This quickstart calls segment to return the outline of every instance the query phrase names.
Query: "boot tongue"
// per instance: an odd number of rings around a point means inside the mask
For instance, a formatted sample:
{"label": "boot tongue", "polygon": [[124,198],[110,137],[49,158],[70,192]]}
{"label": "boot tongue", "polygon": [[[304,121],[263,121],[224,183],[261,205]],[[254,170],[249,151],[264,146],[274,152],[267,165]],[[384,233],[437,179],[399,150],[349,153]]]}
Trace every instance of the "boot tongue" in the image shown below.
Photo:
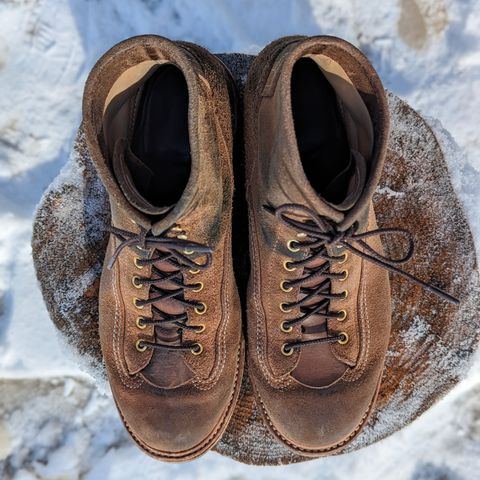
{"label": "boot tongue", "polygon": [[345,211],[351,209],[358,200],[362,192],[366,182],[366,175],[367,171],[365,158],[357,151],[352,149],[350,153],[350,158],[349,162],[344,169],[335,176],[323,189],[322,195],[325,201],[326,198],[334,198],[338,196],[338,192],[345,192],[342,199],[337,203],[328,202],[331,206],[340,211]]}
{"label": "boot tongue", "polygon": [[168,206],[158,207],[152,204],[143,197],[138,190],[147,190],[150,182],[154,174],[146,164],[133,153],[126,139],[120,138],[115,145],[112,165],[114,174],[123,193],[131,205],[143,213],[155,216],[163,216],[173,208],[173,206]]}
{"label": "boot tongue", "polygon": [[[336,210],[341,212],[351,209],[359,199],[365,185],[367,169],[364,157],[357,151],[352,149],[349,162],[344,169],[334,176],[330,182],[322,189],[321,200]],[[346,365],[331,354],[329,345],[323,344],[302,349],[298,364],[292,373],[293,377],[305,384],[313,386],[322,386],[327,385],[339,378],[346,370]],[[312,340],[328,336],[327,319],[316,313],[303,322],[302,340]],[[319,284],[326,278],[321,277],[303,285],[309,289]],[[308,267],[319,267],[325,260],[319,259],[310,263]],[[326,200],[326,198],[340,200],[336,203]],[[313,304],[320,301],[320,297],[312,300]],[[342,192],[339,198],[338,192]]]}
{"label": "boot tongue", "polygon": [[[139,190],[147,190],[153,174],[150,168],[139,158],[133,153],[126,139],[118,139],[115,145],[112,165],[114,174],[123,193],[132,206],[145,214],[165,218],[174,206],[158,207],[152,204],[140,194]],[[162,387],[173,387],[186,381],[192,374],[182,359],[182,352],[164,349],[155,349],[149,363],[142,371],[143,376],[156,385]],[[154,333],[156,342],[171,345],[180,345],[182,339],[177,326],[173,322],[160,326],[155,326]],[[165,314],[178,315],[184,313],[184,307],[174,299],[164,299],[159,307]],[[166,272],[177,270],[169,262],[158,262],[156,266]],[[179,287],[173,282],[168,281],[161,284],[163,290],[175,290]],[[160,319],[158,314],[153,314],[154,319]],[[152,291],[151,295],[158,295]]]}

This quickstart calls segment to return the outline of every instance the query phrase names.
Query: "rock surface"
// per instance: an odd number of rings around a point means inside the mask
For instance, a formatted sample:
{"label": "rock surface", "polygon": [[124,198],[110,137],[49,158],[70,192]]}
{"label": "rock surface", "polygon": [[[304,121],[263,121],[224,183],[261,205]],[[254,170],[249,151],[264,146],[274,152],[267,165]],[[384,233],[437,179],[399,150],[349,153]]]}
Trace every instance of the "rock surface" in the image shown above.
{"label": "rock surface", "polygon": [[[452,187],[441,144],[449,135],[439,129],[433,130],[423,118],[400,99],[390,94],[389,101],[392,126],[387,163],[374,199],[379,227],[395,226],[407,228],[415,235],[417,247],[416,255],[405,269],[426,281],[437,282],[444,288],[462,299],[460,308],[452,307],[399,277],[392,277],[393,327],[385,372],[376,411],[365,429],[344,452],[356,450],[388,436],[410,423],[457,384],[466,374],[478,343],[480,310],[480,285],[473,242],[465,215]],[[102,389],[105,384],[97,327],[98,286],[106,242],[105,228],[109,222],[109,209],[106,194],[96,174],[86,149],[83,134],[79,131],[71,157],[43,198],[36,215],[32,242],[34,261],[43,295],[52,320],[65,341],[78,356],[84,369],[95,377]],[[271,436],[259,416],[247,376],[245,376],[240,399],[229,427],[215,449],[219,452],[246,463],[271,464],[299,462],[308,459],[291,453]],[[248,275],[248,255],[245,202],[243,193],[242,156],[241,142],[238,142],[235,161],[236,211],[234,215],[236,271],[243,296]],[[220,57],[230,68],[240,86],[244,82],[251,57],[234,54]],[[400,244],[385,244],[386,253],[395,256],[400,250]],[[449,147],[448,155],[459,154]]]}

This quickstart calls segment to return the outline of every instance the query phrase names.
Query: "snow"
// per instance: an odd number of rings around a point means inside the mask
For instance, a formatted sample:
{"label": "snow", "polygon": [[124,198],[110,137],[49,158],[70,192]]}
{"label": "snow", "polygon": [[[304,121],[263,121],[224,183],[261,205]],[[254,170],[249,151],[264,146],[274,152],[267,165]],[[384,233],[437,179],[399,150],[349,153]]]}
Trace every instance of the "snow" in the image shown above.
{"label": "snow", "polygon": [[[382,2],[351,0],[336,3],[329,0],[202,1],[188,0],[116,2],[112,0],[26,0],[0,3],[0,265],[0,471],[6,479],[73,479],[188,478],[268,479],[293,475],[311,479],[378,478],[413,479],[417,480],[475,478],[480,467],[480,374],[476,368],[455,390],[409,427],[389,438],[359,452],[290,466],[257,468],[246,466],[212,452],[188,465],[160,464],[141,453],[128,439],[109,398],[97,391],[58,339],[42,301],[36,281],[30,253],[31,224],[35,206],[68,157],[75,131],[79,124],[83,82],[96,59],[113,44],[134,34],[151,33],[197,42],[215,52],[256,52],[275,37],[291,34],[335,34],[355,43],[369,56],[387,87],[429,118],[429,122],[437,131],[441,123],[463,150],[464,156],[448,155],[451,143],[439,139],[451,162],[449,166],[455,188],[464,205],[478,248],[480,236],[480,131],[480,110],[477,92],[480,88],[480,3],[475,0],[386,0]],[[385,195],[399,195],[386,190]]]}

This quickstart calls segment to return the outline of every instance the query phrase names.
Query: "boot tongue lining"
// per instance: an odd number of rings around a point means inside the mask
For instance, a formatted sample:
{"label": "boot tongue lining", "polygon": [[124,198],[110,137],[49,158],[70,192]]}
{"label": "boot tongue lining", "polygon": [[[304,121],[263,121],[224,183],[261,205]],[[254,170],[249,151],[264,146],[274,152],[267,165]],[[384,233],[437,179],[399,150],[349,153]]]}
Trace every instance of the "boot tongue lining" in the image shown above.
{"label": "boot tongue lining", "polygon": [[330,182],[332,189],[334,183],[338,183],[343,176],[353,169],[350,179],[346,188],[346,196],[341,202],[336,203],[322,199],[329,205],[339,211],[346,211],[352,208],[360,197],[366,182],[368,163],[372,154],[374,141],[373,126],[371,118],[364,101],[341,65],[328,56],[321,54],[308,54],[304,56],[311,59],[315,62],[335,91],[337,98],[340,112],[344,120],[345,128],[351,149],[351,160],[349,165]]}
{"label": "boot tongue lining", "polygon": [[368,161],[372,154],[374,142],[373,124],[369,113],[364,101],[341,65],[328,56],[321,54],[308,54],[304,56],[310,58],[317,64],[328,81],[332,86],[336,93],[341,107],[341,111],[344,116],[345,124],[350,143],[351,148],[357,150]]}
{"label": "boot tongue lining", "polygon": [[127,140],[122,138],[116,141],[114,152],[112,165],[114,174],[121,189],[126,198],[133,207],[146,214],[155,216],[167,214],[174,206],[156,207],[146,200],[138,191],[133,180],[130,168],[133,163],[138,168],[145,170],[146,174],[143,181],[148,182],[148,166],[144,165],[130,150]]}
{"label": "boot tongue lining", "polygon": [[349,165],[333,179],[331,183],[326,188],[328,189],[331,184],[334,189],[334,182],[341,182],[341,176],[348,177],[345,181],[349,183],[346,187],[346,193],[342,201],[338,203],[326,202],[338,211],[346,211],[352,208],[356,203],[360,197],[364,188],[366,182],[367,168],[366,161],[360,153],[354,150],[351,150],[351,159]]}
{"label": "boot tongue lining", "polygon": [[116,80],[113,84],[105,100],[103,111],[104,115],[105,115],[107,109],[113,100],[136,84],[141,82],[145,82],[155,71],[161,64],[172,63],[167,60],[146,60],[135,65],[125,70]]}

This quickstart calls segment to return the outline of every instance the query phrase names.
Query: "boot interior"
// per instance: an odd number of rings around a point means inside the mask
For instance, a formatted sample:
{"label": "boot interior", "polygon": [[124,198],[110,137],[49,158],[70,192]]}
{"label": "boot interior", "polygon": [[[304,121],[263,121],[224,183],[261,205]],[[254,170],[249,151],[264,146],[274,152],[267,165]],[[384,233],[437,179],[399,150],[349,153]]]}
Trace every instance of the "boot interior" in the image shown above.
{"label": "boot interior", "polygon": [[344,178],[348,172],[348,168],[350,161],[350,148],[335,91],[315,62],[309,58],[302,58],[295,63],[292,74],[291,85],[292,110],[296,135],[300,156],[305,173],[313,188],[326,200],[332,203],[341,203],[346,194],[347,183]]}
{"label": "boot interior", "polygon": [[130,196],[132,187],[145,202],[157,208],[171,206],[178,202],[184,191],[190,176],[191,166],[188,113],[189,97],[187,82],[181,70],[173,64],[165,62],[161,64],[149,65],[139,65],[130,69],[115,83],[107,100],[104,115],[104,136],[111,159],[119,153],[114,149],[119,139],[126,140],[127,152],[123,157],[128,173],[128,182],[123,178],[117,178],[122,189],[128,188]]}
{"label": "boot interior", "polygon": [[368,161],[373,148],[373,128],[371,118],[364,102],[342,67],[330,58],[319,54],[301,57],[294,65],[291,80],[291,99],[293,120],[300,158],[308,180],[319,195],[332,204],[341,204],[347,196],[351,178],[355,170],[355,165],[352,161],[351,149],[357,150]]}

